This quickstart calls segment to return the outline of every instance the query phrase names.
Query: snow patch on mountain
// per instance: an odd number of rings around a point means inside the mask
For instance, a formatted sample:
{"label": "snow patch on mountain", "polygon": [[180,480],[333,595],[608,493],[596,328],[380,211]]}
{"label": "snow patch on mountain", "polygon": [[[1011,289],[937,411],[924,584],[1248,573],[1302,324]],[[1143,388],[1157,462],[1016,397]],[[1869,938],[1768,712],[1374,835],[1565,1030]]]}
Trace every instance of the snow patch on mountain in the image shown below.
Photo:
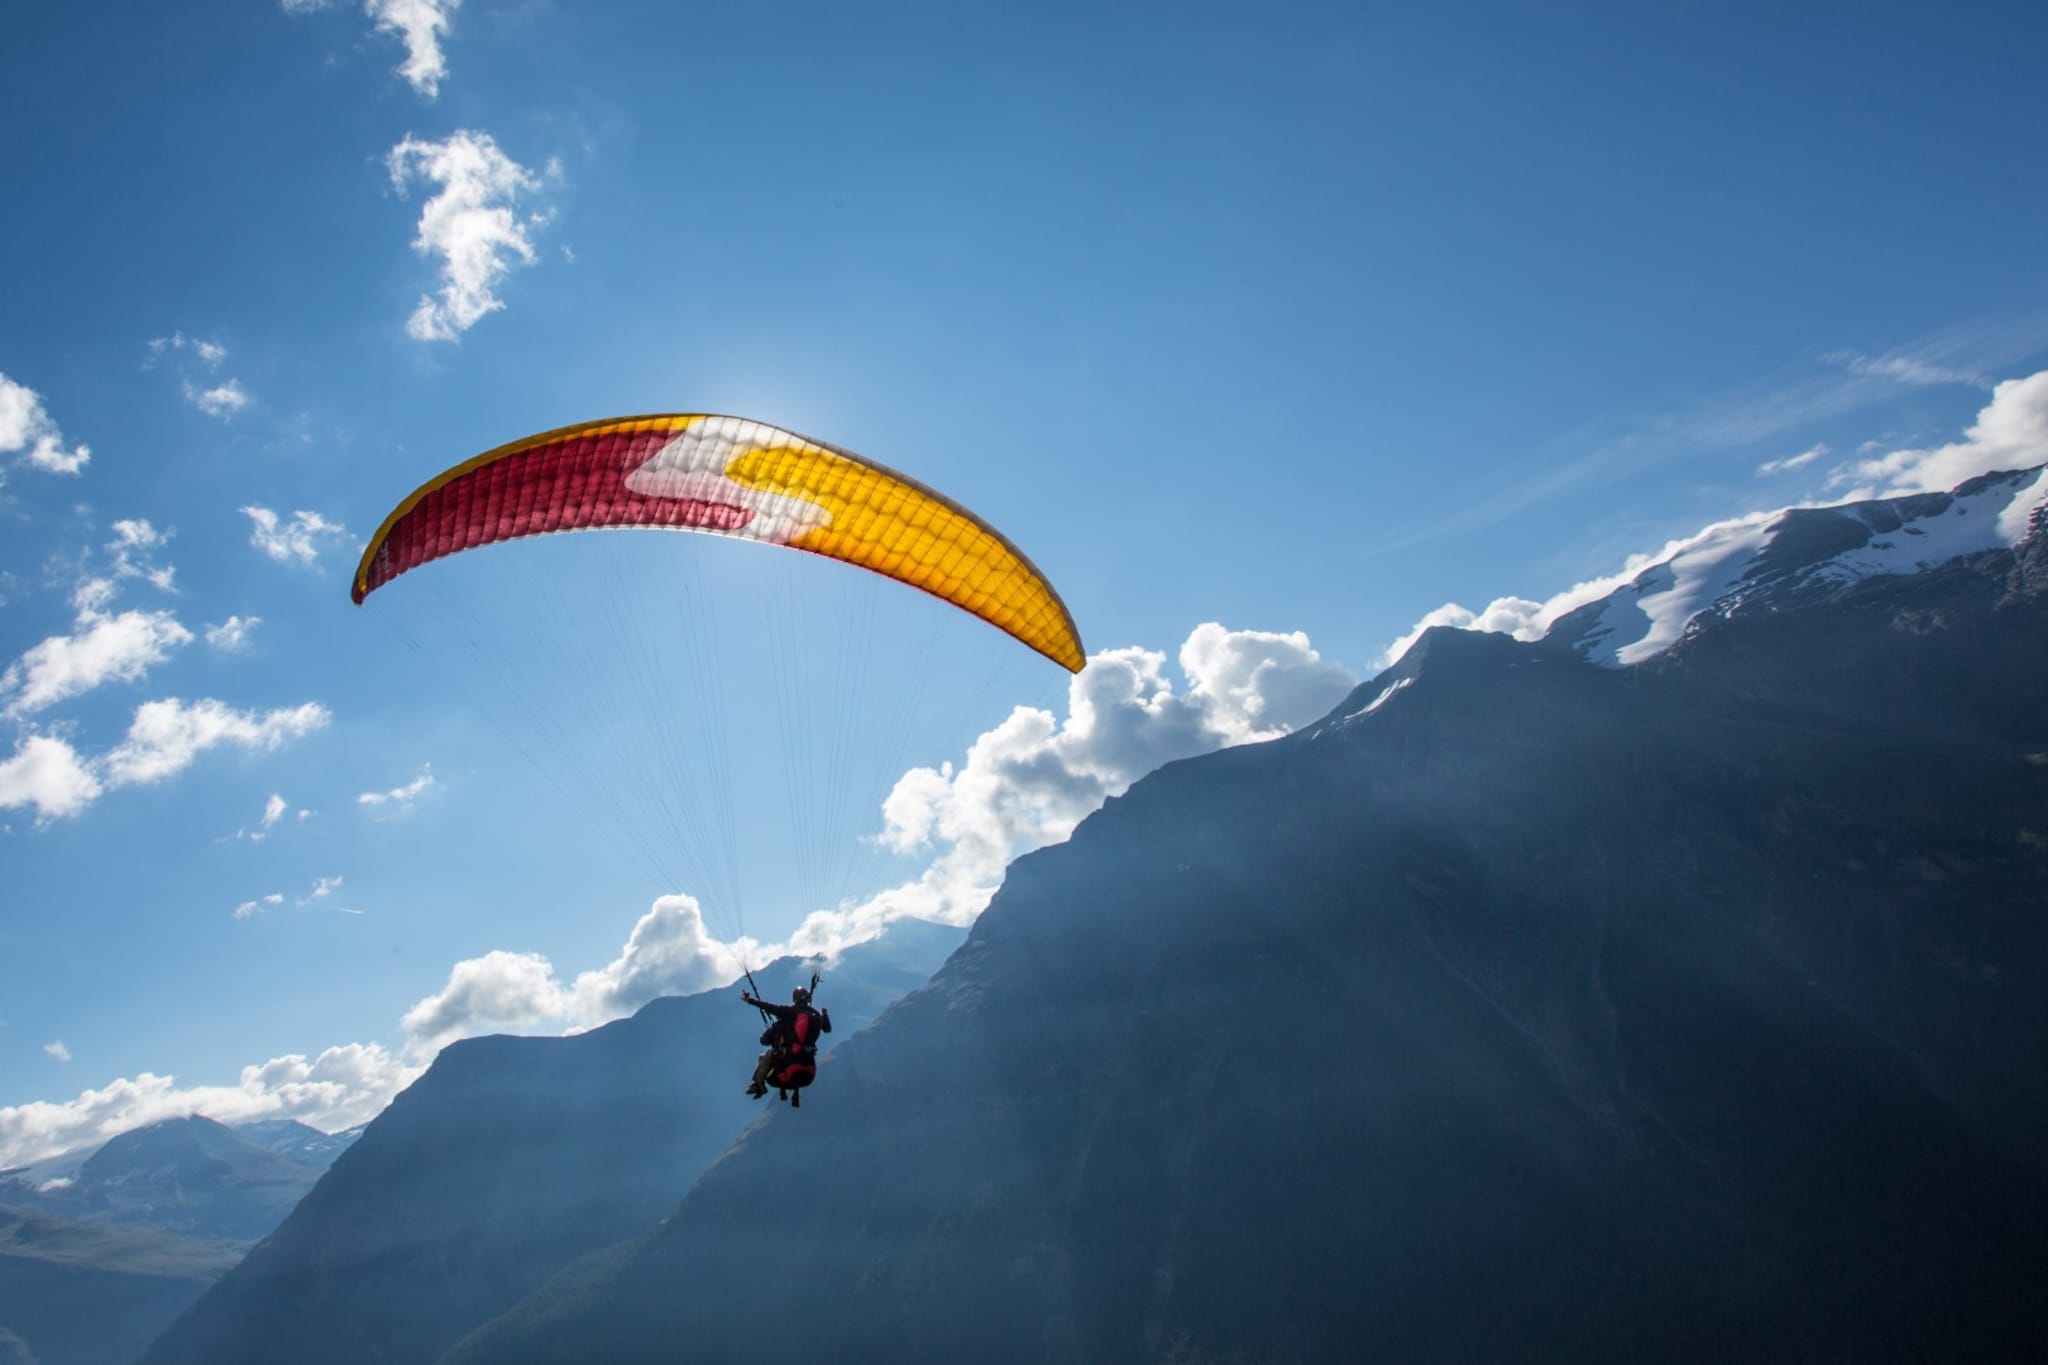
{"label": "snow patch on mountain", "polygon": [[1638,664],[1670,649],[1703,615],[1730,616],[1745,610],[1767,610],[1802,593],[1835,589],[1875,576],[1921,572],[1962,556],[2016,545],[2041,523],[2040,510],[2048,500],[2048,466],[1984,476],[1947,493],[1916,494],[1830,506],[1792,508],[1719,523],[1672,547],[1629,580],[1592,602],[1575,605],[1547,622],[1539,637],[1568,645],[1591,662],[1612,667]]}

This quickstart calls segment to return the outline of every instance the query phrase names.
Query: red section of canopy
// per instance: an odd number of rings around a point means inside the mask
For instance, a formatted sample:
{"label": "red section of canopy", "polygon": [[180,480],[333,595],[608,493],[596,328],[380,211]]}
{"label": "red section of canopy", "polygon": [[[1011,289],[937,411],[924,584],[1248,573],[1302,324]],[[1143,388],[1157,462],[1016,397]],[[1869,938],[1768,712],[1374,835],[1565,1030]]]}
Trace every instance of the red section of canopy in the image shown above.
{"label": "red section of canopy", "polygon": [[622,526],[737,531],[754,517],[751,509],[707,500],[648,497],[628,489],[624,479],[675,436],[674,431],[619,431],[575,436],[501,457],[468,471],[426,493],[392,525],[370,563],[365,581],[355,586],[355,601],[410,569],[464,549],[542,533]]}

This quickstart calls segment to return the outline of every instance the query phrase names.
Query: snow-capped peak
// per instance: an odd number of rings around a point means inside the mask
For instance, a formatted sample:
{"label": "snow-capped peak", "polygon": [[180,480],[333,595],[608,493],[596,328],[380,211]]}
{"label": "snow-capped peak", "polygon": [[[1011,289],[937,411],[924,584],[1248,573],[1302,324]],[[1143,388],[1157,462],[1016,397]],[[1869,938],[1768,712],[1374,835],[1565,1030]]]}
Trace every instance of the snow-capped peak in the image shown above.
{"label": "snow-capped peak", "polygon": [[1830,506],[1791,508],[1718,523],[1677,544],[1619,588],[1556,619],[1543,638],[1568,645],[1590,661],[1607,666],[1633,665],[1654,657],[1682,639],[1690,625],[1704,614],[1730,616],[1745,610],[1768,609],[1796,594],[1838,587],[1878,575],[1917,573],[1967,554],[2014,546],[2040,525],[2048,502],[2048,465],[2025,470],[1986,474],[1946,493],[1920,493]]}

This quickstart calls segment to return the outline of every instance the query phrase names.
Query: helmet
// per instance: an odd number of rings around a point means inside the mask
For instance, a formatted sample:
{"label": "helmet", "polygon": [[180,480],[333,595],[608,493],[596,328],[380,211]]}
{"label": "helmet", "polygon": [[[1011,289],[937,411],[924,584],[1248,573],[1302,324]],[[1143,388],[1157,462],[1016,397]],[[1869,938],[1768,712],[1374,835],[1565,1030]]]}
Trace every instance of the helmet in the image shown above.
{"label": "helmet", "polygon": [[810,1002],[811,994],[807,988],[799,986],[793,991],[792,1000],[796,1005],[805,1005]]}

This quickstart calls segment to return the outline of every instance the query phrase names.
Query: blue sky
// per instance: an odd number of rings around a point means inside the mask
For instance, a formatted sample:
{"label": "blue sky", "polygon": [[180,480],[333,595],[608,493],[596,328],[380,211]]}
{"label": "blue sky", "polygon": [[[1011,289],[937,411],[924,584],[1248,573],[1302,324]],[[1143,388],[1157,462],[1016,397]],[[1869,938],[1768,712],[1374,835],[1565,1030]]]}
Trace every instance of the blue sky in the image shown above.
{"label": "blue sky", "polygon": [[[0,229],[0,668],[0,1132],[0,1162],[167,1111],[364,1118],[447,1038],[482,1028],[574,1028],[727,971],[707,935],[824,946],[899,912],[971,917],[1008,856],[1050,838],[1157,761],[1301,724],[1423,619],[1498,621],[1715,520],[1804,500],[1903,487],[2038,439],[2048,336],[2041,226],[2048,218],[2048,100],[2034,66],[2048,27],[2037,6],[1864,7],[1853,14],[1719,6],[692,6],[427,0],[43,7],[0,52],[11,210]],[[960,499],[1010,534],[1060,587],[1097,659],[1070,698],[1059,670],[933,603],[744,546],[563,544],[432,566],[355,609],[346,597],[356,553],[392,503],[433,472],[507,439],[591,417],[646,411],[738,412],[872,455]],[[607,648],[601,628],[576,622],[535,651],[507,611],[542,595],[551,612],[681,574],[719,664],[622,698],[608,745],[562,658]],[[678,781],[727,814],[732,878],[626,858],[607,798]],[[632,712],[667,700],[722,761],[720,782],[648,762]],[[844,911],[807,901],[787,850],[793,820],[863,870]],[[874,652],[825,625],[789,667],[798,603],[873,626]],[[539,679],[522,710],[484,670]],[[819,719],[803,750],[777,727],[793,713]],[[790,765],[821,776],[792,799]]]}

